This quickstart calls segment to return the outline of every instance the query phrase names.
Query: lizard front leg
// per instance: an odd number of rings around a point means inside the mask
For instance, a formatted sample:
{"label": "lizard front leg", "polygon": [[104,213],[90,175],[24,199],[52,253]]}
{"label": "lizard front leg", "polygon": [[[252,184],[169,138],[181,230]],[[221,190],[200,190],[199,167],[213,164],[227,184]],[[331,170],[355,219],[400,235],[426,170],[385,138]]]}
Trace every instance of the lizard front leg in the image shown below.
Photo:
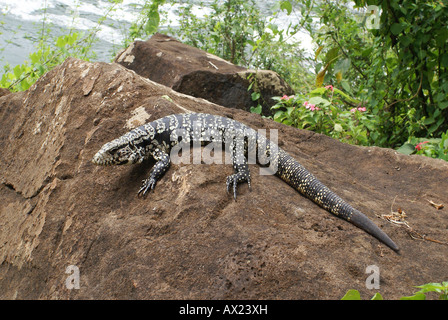
{"label": "lizard front leg", "polygon": [[144,195],[150,190],[154,189],[157,182],[162,176],[166,172],[170,165],[170,159],[169,155],[165,152],[159,149],[155,149],[153,153],[153,158],[157,161],[150,173],[150,177],[144,180],[142,186],[138,191],[138,195]]}

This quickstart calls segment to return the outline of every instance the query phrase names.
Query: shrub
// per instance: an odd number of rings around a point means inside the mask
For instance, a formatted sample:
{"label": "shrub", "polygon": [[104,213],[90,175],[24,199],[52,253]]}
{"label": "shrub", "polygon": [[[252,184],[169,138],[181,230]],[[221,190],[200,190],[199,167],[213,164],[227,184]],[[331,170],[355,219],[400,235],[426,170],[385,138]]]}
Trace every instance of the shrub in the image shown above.
{"label": "shrub", "polygon": [[[303,129],[307,129],[330,136],[344,142],[361,145],[368,145],[370,136],[375,127],[376,117],[357,101],[338,89],[330,85],[322,88],[315,89],[306,95],[297,94],[293,96],[273,97],[278,103],[271,108],[277,110],[273,117],[275,121]],[[351,103],[351,107],[347,109],[347,103]]]}

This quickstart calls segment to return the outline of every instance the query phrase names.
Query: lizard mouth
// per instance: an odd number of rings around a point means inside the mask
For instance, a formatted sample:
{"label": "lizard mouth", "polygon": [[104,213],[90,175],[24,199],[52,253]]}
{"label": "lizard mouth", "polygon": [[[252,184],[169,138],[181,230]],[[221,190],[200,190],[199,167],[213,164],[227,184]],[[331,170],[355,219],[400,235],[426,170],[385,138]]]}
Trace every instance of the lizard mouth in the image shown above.
{"label": "lizard mouth", "polygon": [[110,157],[106,157],[101,153],[99,152],[95,154],[95,155],[91,160],[93,164],[104,166],[112,165],[113,163],[113,159]]}
{"label": "lizard mouth", "polygon": [[103,166],[120,165],[133,163],[128,160],[124,160],[120,161],[118,159],[106,154],[99,152],[92,158],[91,162],[97,165]]}

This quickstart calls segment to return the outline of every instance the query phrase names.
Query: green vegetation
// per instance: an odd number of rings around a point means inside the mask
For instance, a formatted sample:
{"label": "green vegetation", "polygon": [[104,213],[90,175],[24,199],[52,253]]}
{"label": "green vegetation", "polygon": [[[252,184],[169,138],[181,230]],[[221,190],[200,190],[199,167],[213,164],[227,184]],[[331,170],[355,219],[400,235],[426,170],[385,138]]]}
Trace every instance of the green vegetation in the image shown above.
{"label": "green vegetation", "polygon": [[18,65],[12,68],[7,66],[4,73],[1,78],[0,83],[0,87],[7,88],[13,91],[21,91],[26,90],[42,75],[60,63],[69,56],[77,56],[77,50],[85,47],[78,46],[79,42],[77,42],[79,35],[78,33],[74,33],[58,37],[53,46],[47,45],[42,42],[41,48],[29,55],[30,62],[26,61],[21,65]]}
{"label": "green vegetation", "polygon": [[[396,148],[405,144],[414,145],[414,152],[420,151],[415,149],[418,139],[440,138],[441,140],[433,144],[434,152],[424,154],[446,159],[447,148],[442,136],[447,134],[448,96],[448,76],[446,72],[448,65],[448,53],[447,48],[448,30],[447,25],[448,7],[440,1],[370,1],[358,0],[354,2],[356,8],[374,5],[378,9],[377,28],[367,29],[367,18],[376,17],[372,14],[361,20],[346,6],[329,1],[322,2],[317,8],[318,16],[323,27],[316,31],[309,29],[320,48],[316,52],[316,86],[326,83],[336,86],[360,102],[356,105],[344,100],[344,108],[363,107],[370,116],[370,127],[366,125],[367,139],[365,144]],[[421,148],[429,148],[429,144]]]}
{"label": "green vegetation", "polygon": [[368,145],[370,131],[375,130],[375,117],[366,112],[366,107],[354,107],[350,109],[344,108],[344,101],[355,101],[341,90],[329,85],[325,87],[316,88],[306,95],[297,94],[292,97],[285,96],[275,99],[279,102],[272,109],[277,110],[273,117],[275,121],[294,126],[303,129],[308,129],[319,133],[323,133],[332,137],[348,143],[363,145]]}
{"label": "green vegetation", "polygon": [[[226,59],[236,64],[255,69],[269,69],[277,72],[292,86],[296,94],[290,97],[277,97],[277,104],[273,108],[275,121],[325,134],[348,143],[394,148],[405,154],[419,154],[448,161],[448,5],[439,0],[420,1],[412,0],[356,0],[352,1],[306,0],[277,1],[275,6],[269,10],[259,8],[254,0],[212,0],[204,4],[170,0],[148,0],[140,9],[134,21],[125,35],[124,48],[137,38],[146,38],[157,31],[173,35],[184,42]],[[36,50],[23,65],[6,68],[0,80],[0,86],[14,91],[25,90],[42,75],[70,55],[88,60],[95,56],[92,48],[98,29],[120,0],[111,0],[110,7],[98,22],[98,27],[85,35],[70,29],[68,34],[53,38],[49,34],[44,10],[41,37],[36,42]],[[309,33],[315,44],[314,56],[308,57],[299,40],[300,33]],[[176,10],[178,17],[175,21],[169,21],[165,10]],[[255,91],[251,98],[256,101],[260,98]],[[197,16],[198,6],[205,16]],[[253,112],[260,113],[262,108],[254,107]],[[169,26],[162,30],[161,25]]]}
{"label": "green vegetation", "polygon": [[[96,26],[87,33],[77,32],[74,28],[70,28],[67,34],[58,36],[52,35],[52,24],[47,21],[47,12],[45,7],[43,10],[39,33],[39,37],[35,42],[36,51],[29,55],[29,60],[24,61],[23,64],[14,66],[6,65],[3,73],[0,79],[0,87],[7,88],[12,91],[23,91],[28,89],[42,75],[61,63],[68,57],[76,57],[88,61],[96,57],[92,47],[97,40],[96,36],[105,20],[122,0],[109,0],[111,4],[104,14],[98,20]],[[73,20],[77,18],[76,12],[72,12]],[[0,48],[0,52],[4,50],[4,48]]]}
{"label": "green vegetation", "polygon": [[[438,300],[448,300],[448,282],[443,282],[441,283],[428,283],[420,286],[416,286],[416,288],[420,288],[420,290],[416,292],[411,296],[405,296],[400,298],[400,300],[427,300],[427,294],[432,292],[438,295]],[[359,291],[352,289],[347,292],[341,300],[361,300],[361,297]],[[377,293],[369,300],[383,300],[382,294]]]}

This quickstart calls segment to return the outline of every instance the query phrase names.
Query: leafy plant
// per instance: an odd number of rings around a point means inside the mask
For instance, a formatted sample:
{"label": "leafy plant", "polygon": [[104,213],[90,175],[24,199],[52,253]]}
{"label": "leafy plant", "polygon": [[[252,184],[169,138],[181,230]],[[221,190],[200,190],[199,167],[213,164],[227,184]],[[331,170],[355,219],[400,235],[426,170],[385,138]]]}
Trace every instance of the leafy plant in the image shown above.
{"label": "leafy plant", "polygon": [[[414,295],[410,296],[401,297],[400,300],[426,300],[428,292],[434,292],[438,294],[438,300],[448,300],[448,282],[443,282],[441,283],[428,283],[420,286],[416,286],[416,288],[420,288],[422,290],[417,291]],[[361,300],[361,297],[359,291],[354,289],[350,289],[346,293],[341,300]],[[376,293],[370,300],[384,300],[380,293]]]}
{"label": "leafy plant", "polygon": [[[308,60],[305,56],[304,51],[297,40],[292,40],[299,30],[301,26],[290,23],[286,28],[279,28],[278,14],[279,10],[287,10],[292,9],[287,1],[276,8],[271,16],[263,16],[256,3],[252,0],[214,0],[210,3],[203,4],[183,3],[178,4],[179,28],[168,27],[168,32],[178,38],[183,42],[218,56],[237,65],[255,69],[268,69],[278,72],[295,90],[309,89],[313,76],[307,72],[307,66]],[[204,17],[197,17],[194,12],[198,4],[206,13]],[[172,0],[171,3],[178,3]]]}
{"label": "leafy plant", "polygon": [[440,138],[424,138],[410,137],[407,142],[397,149],[398,152],[408,155],[413,154],[417,154],[424,155],[429,157],[442,159],[448,161],[448,132],[442,134]]}
{"label": "leafy plant", "polygon": [[251,96],[251,100],[257,105],[255,106],[251,106],[250,108],[250,112],[253,113],[257,114],[262,115],[262,96],[260,92],[259,92],[257,79],[256,72],[254,73],[250,73],[247,77],[247,79],[250,83],[247,90],[250,92],[252,91]]}
{"label": "leafy plant", "polygon": [[153,0],[151,1],[145,1],[143,5],[140,8],[140,13],[137,17],[134,23],[132,23],[128,33],[126,34],[124,42],[124,47],[128,47],[136,38],[144,38],[158,31],[162,19],[161,16],[161,6],[165,4],[167,0]]}
{"label": "leafy plant", "polygon": [[434,292],[438,294],[438,299],[441,300],[448,300],[448,282],[444,282],[440,283],[428,283],[420,286],[416,286],[416,288],[420,288],[422,290],[417,291],[414,295],[406,297],[402,297],[401,300],[424,300],[427,298],[426,294],[430,292]]}
{"label": "leafy plant", "polygon": [[[7,88],[12,91],[23,91],[28,89],[41,76],[65,60],[69,56],[87,60],[95,58],[95,53],[92,49],[93,44],[97,40],[96,36],[107,17],[116,7],[122,0],[109,0],[111,4],[106,10],[104,15],[99,18],[95,27],[91,28],[88,33],[75,32],[74,28],[70,28],[69,33],[58,36],[50,36],[52,25],[47,20],[47,11],[45,6],[42,11],[42,18],[40,28],[40,36],[36,41],[36,51],[30,54],[28,60],[21,64],[13,67],[6,65],[0,80],[0,87]],[[76,14],[72,13],[74,21]]]}
{"label": "leafy plant", "polygon": [[[0,87],[7,88],[13,91],[23,91],[28,89],[39,77],[52,68],[63,61],[66,57],[74,55],[73,50],[79,36],[78,32],[63,36],[59,36],[53,46],[45,45],[40,45],[41,48],[29,55],[30,62],[26,61],[22,64],[12,68],[8,66],[5,68],[5,72],[2,76],[0,82]],[[85,51],[81,50],[80,52],[84,53]]]}
{"label": "leafy plant", "polygon": [[[356,0],[354,9],[345,1],[328,1],[316,2],[313,11],[322,24],[318,30],[312,22],[305,25],[319,46],[316,52],[316,86],[326,83],[338,84],[345,92],[359,98],[373,114],[377,115],[376,134],[369,137],[369,144],[387,147],[401,146],[410,137],[432,137],[437,138],[448,129],[448,76],[446,70],[448,66],[447,42],[448,38],[448,6],[439,1],[376,1]],[[379,20],[377,28],[367,28],[366,19],[371,13],[358,11],[368,5],[376,6]]]}
{"label": "leafy plant", "polygon": [[[311,130],[315,132],[322,133],[345,142],[362,145],[368,144],[368,136],[376,133],[369,131],[374,128],[376,117],[368,112],[366,108],[358,101],[352,98],[339,89],[329,85],[328,86],[315,89],[306,95],[297,94],[293,96],[273,97],[278,103],[271,108],[277,110],[273,117],[275,121],[303,129]],[[345,103],[353,104],[350,108],[346,108]]]}
{"label": "leafy plant", "polygon": [[[354,289],[350,289],[344,296],[341,300],[361,300],[361,297],[359,291]],[[383,300],[382,294],[376,293],[375,294],[370,300]]]}

